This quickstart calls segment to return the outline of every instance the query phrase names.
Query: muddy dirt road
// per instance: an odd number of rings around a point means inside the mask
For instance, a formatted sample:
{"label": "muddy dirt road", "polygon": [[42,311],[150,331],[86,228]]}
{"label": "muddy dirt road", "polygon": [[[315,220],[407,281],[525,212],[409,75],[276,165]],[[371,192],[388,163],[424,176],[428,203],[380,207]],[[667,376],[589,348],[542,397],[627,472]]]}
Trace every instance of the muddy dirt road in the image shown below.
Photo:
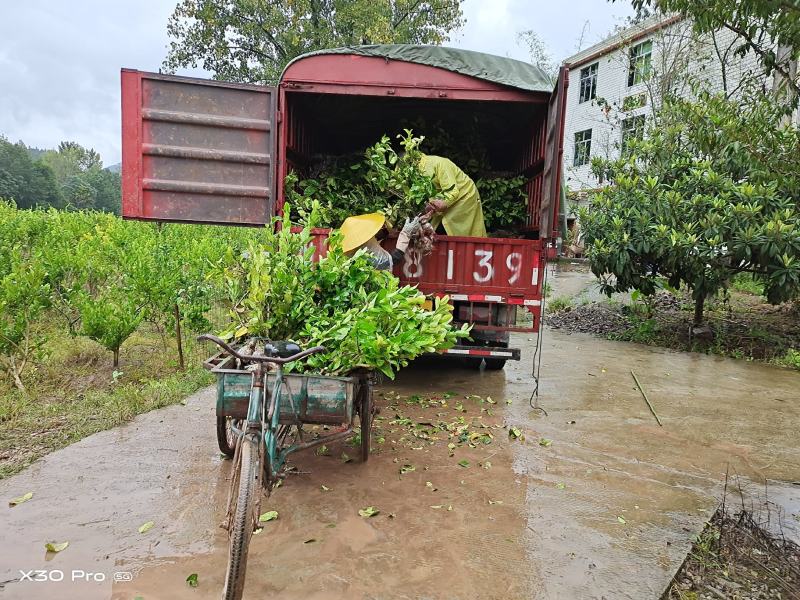
{"label": "muddy dirt road", "polygon": [[[767,480],[790,502],[797,502],[798,487],[779,483],[800,480],[800,375],[794,372],[713,357],[675,353],[576,335],[546,332],[541,403],[549,416],[530,410],[530,352],[502,373],[415,366],[380,388],[381,418],[373,455],[367,464],[342,461],[341,453],[358,454],[346,444],[331,445],[328,456],[298,454],[292,464],[298,468],[261,508],[280,512],[252,542],[245,598],[393,598],[657,598],[681,562],[691,540],[715,507],[727,470],[755,482]],[[130,425],[95,435],[43,459],[19,475],[0,482],[0,498],[9,499],[33,491],[33,499],[14,508],[0,506],[0,599],[135,599],[217,598],[223,581],[227,542],[218,524],[223,516],[230,462],[220,459],[213,432],[213,390],[205,390],[179,405],[140,416]],[[437,439],[413,436],[414,424],[462,418],[478,435],[493,435],[452,449],[446,433]],[[629,370],[636,371],[665,426],[659,428],[634,385]],[[20,572],[37,568],[64,582],[21,581]],[[70,541],[68,549],[46,557],[44,542]],[[103,574],[101,581],[73,581],[73,570]],[[371,504],[381,514],[365,520],[356,511]],[[507,427],[519,427],[525,440],[510,439]],[[198,588],[187,587],[186,576],[198,573]],[[132,580],[113,583],[114,572],[129,574]],[[140,535],[138,526],[153,520],[152,530]],[[415,468],[401,475],[403,465]],[[530,346],[527,337],[515,341]]]}

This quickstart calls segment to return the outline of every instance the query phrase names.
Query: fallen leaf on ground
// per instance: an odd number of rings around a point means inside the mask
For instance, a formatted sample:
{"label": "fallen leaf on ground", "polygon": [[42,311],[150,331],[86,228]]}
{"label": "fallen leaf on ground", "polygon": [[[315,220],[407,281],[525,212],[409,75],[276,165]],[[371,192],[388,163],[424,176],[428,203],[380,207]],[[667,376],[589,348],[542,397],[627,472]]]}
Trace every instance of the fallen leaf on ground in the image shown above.
{"label": "fallen leaf on ground", "polygon": [[489,469],[492,467],[492,463],[488,460],[486,460],[482,462],[481,465],[483,468],[488,470]]}
{"label": "fallen leaf on ground", "polygon": [[399,469],[400,475],[405,474],[409,472],[412,472],[416,470],[416,467],[412,464],[405,464]]}
{"label": "fallen leaf on ground", "polygon": [[327,446],[323,445],[315,450],[315,454],[319,456],[327,456],[329,453]]}
{"label": "fallen leaf on ground", "polygon": [[550,447],[552,444],[552,440],[545,438],[540,438],[539,443],[540,446],[546,447]]}
{"label": "fallen leaf on ground", "polygon": [[328,487],[324,485],[321,485],[321,490],[325,492],[330,491],[331,488]]}
{"label": "fallen leaf on ground", "polygon": [[512,427],[509,431],[509,436],[518,439],[522,436],[522,433],[520,429],[515,427]]}
{"label": "fallen leaf on ground", "polygon": [[488,504],[491,505],[499,504],[503,504],[503,501],[501,500],[488,500]]}
{"label": "fallen leaf on ground", "polygon": [[185,406],[185,404],[186,406],[188,401],[185,397],[183,400],[181,400],[180,404]]}
{"label": "fallen leaf on ground", "polygon": [[52,543],[46,543],[45,546],[46,550],[49,552],[57,553],[62,551],[69,546],[69,541],[58,543],[50,542]]}
{"label": "fallen leaf on ground", "polygon": [[315,538],[311,538],[307,540],[306,540],[302,543],[307,544],[313,543],[317,541]]}
{"label": "fallen leaf on ground", "polygon": [[267,522],[278,518],[278,512],[273,510],[274,511],[269,511],[264,513],[259,516],[259,522]]}
{"label": "fallen leaf on ground", "polygon": [[28,501],[33,497],[33,492],[29,492],[21,496],[13,499],[9,501],[9,507],[13,507]]}
{"label": "fallen leaf on ground", "polygon": [[196,588],[198,585],[198,574],[196,573],[191,573],[186,579],[187,584],[191,587]]}
{"label": "fallen leaf on ground", "polygon": [[470,463],[468,460],[464,459],[460,461],[459,460],[458,465],[465,468],[469,468],[470,467]]}
{"label": "fallen leaf on ground", "polygon": [[621,516],[617,516],[617,518],[618,522],[622,524],[626,524],[626,520]]}
{"label": "fallen leaf on ground", "polygon": [[565,489],[566,485],[562,482],[560,482],[556,484],[556,488],[560,490],[561,490]]}
{"label": "fallen leaf on ground", "polygon": [[440,509],[444,506],[442,505],[431,505],[430,508],[435,509]]}
{"label": "fallen leaf on ground", "polygon": [[358,514],[363,517],[366,518],[372,517],[380,513],[379,509],[372,506],[369,506],[358,510]]}
{"label": "fallen leaf on ground", "polygon": [[145,533],[151,529],[154,525],[154,521],[148,521],[140,526],[138,529],[139,533]]}
{"label": "fallen leaf on ground", "polygon": [[348,463],[352,461],[352,459],[348,454],[343,452],[340,458],[341,458],[341,461],[345,463]]}
{"label": "fallen leaf on ground", "polygon": [[334,523],[330,523],[325,526],[328,528],[335,528],[336,526],[336,524]]}
{"label": "fallen leaf on ground", "polygon": [[260,534],[263,530],[263,528],[261,527],[259,527],[254,530],[253,534],[256,535]]}

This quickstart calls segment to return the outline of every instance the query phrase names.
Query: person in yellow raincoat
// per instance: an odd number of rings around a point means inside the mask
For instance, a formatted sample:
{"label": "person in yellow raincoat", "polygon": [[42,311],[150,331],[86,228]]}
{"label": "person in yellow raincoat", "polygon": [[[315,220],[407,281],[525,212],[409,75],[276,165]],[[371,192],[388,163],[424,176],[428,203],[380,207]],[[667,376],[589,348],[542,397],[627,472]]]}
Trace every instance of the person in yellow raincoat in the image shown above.
{"label": "person in yellow raincoat", "polygon": [[449,236],[487,237],[479,192],[472,179],[450,160],[444,157],[421,154],[419,165],[420,171],[433,179],[434,184],[440,192],[440,196],[430,200],[427,210],[433,213],[431,224],[436,228],[441,223]]}

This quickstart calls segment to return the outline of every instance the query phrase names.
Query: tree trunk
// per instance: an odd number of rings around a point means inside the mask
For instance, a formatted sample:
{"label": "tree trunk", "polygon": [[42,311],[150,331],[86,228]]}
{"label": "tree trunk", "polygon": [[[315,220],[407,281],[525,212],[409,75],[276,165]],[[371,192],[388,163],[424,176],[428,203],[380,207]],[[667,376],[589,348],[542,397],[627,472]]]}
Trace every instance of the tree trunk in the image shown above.
{"label": "tree trunk", "polygon": [[705,299],[705,295],[696,298],[695,303],[693,327],[700,327],[703,323],[704,305]]}
{"label": "tree trunk", "polygon": [[12,376],[14,383],[15,387],[21,391],[26,390],[21,380],[21,375],[17,367],[15,360],[12,357],[9,364],[9,370]]}
{"label": "tree trunk", "polygon": [[113,367],[116,369],[119,365],[119,348],[115,348],[117,349],[113,349]]}
{"label": "tree trunk", "polygon": [[181,317],[179,305],[175,302],[174,306],[175,330],[179,362],[179,367],[181,370],[185,370],[184,355],[182,342],[181,321]]}

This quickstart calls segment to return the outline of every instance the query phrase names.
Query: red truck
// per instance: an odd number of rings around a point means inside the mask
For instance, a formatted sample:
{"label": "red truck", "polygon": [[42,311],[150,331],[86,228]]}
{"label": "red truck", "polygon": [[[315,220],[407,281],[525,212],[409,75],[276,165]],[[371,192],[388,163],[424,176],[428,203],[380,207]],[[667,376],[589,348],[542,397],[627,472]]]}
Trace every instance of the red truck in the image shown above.
{"label": "red truck", "polygon": [[[302,173],[320,156],[339,155],[365,148],[385,133],[401,132],[400,123],[419,118],[445,123],[449,128],[471,127],[483,137],[493,168],[527,176],[528,206],[527,221],[515,238],[481,238],[437,236],[432,255],[420,259],[410,254],[394,271],[403,283],[415,285],[428,296],[448,296],[454,307],[455,321],[473,323],[472,342],[446,352],[500,370],[508,359],[519,360],[521,350],[509,347],[509,331],[538,331],[545,263],[557,235],[567,72],[562,68],[555,88],[537,68],[520,61],[463,50],[424,46],[388,45],[336,49],[300,56],[287,66],[276,88],[122,70],[122,211],[125,218],[215,224],[264,225],[283,210],[284,200],[283,180],[292,169]],[[327,232],[321,229],[319,243],[321,249]],[[533,316],[520,320],[517,310]]]}

